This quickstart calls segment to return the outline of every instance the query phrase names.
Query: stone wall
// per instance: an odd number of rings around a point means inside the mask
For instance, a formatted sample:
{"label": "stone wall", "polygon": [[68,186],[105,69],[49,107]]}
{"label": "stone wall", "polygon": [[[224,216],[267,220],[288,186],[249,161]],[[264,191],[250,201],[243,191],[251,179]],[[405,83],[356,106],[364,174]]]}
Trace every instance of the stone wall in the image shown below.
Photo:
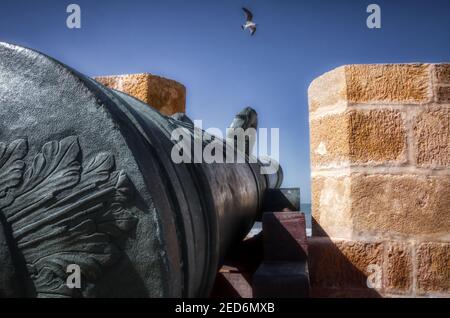
{"label": "stone wall", "polygon": [[309,89],[312,179],[313,236],[310,240],[310,263],[312,294],[319,297],[359,296],[450,296],[450,64],[401,64],[397,65],[351,65],[338,68],[316,79]]}
{"label": "stone wall", "polygon": [[152,106],[166,116],[179,112],[185,113],[186,95],[186,90],[183,85],[175,81],[167,79],[147,73],[141,74],[94,77],[94,79],[109,88],[117,90],[128,94]]}

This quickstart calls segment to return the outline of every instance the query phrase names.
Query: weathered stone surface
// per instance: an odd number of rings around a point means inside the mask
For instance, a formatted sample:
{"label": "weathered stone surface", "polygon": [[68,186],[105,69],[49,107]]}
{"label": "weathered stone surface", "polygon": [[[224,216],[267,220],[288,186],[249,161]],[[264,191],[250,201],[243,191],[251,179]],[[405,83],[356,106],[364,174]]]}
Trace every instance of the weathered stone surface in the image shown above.
{"label": "weathered stone surface", "polygon": [[369,233],[384,234],[394,234],[411,235],[448,233],[450,226],[450,176],[426,176],[404,175],[400,176],[386,175],[371,175],[353,174],[351,181],[351,194],[349,198],[352,202],[351,209],[354,233],[359,234]]}
{"label": "weathered stone surface", "polygon": [[[417,290],[413,291],[413,247],[411,243],[399,241],[371,242],[334,239],[312,237],[308,240],[310,253],[309,262],[311,286],[311,297],[365,297],[394,296],[398,295],[411,296],[416,294],[420,296],[431,295],[444,295],[450,292],[450,243],[442,242],[429,242],[419,244],[416,249],[417,269]],[[378,288],[369,288],[367,283],[379,267],[382,283]]]}
{"label": "weathered stone surface", "polygon": [[311,162],[313,166],[319,166],[338,161],[349,159],[350,148],[349,139],[349,116],[345,114],[336,114],[338,115],[328,116],[312,121],[311,126],[310,146],[311,152]]}
{"label": "weathered stone surface", "polygon": [[313,166],[318,166],[341,161],[352,163],[384,163],[387,161],[397,161],[402,162],[406,161],[406,134],[404,124],[400,111],[384,110],[371,110],[369,111],[352,111],[324,117],[311,122],[311,158]]}
{"label": "weathered stone surface", "polygon": [[[450,229],[450,177],[445,172],[450,165],[450,65],[410,64],[394,65],[352,65],[341,67],[319,78],[311,84],[309,93],[311,120],[311,158],[313,171],[312,188],[313,239],[308,239],[311,263],[311,297],[377,297],[362,282],[368,271],[359,274],[359,284],[351,283],[356,271],[376,259],[380,260],[382,267],[382,288],[378,291],[384,296],[445,295],[449,293],[450,278],[449,243],[425,243],[417,251],[415,243],[425,240],[447,240]],[[381,255],[374,252],[373,241],[380,242]],[[344,268],[354,268],[353,275],[349,274]]]}
{"label": "weathered stone surface", "polygon": [[350,157],[352,162],[368,162],[370,161],[381,162],[405,159],[406,141],[405,130],[403,120],[400,112],[388,110],[372,110],[367,112],[359,111],[354,111],[350,112],[349,142],[350,148]]}
{"label": "weathered stone surface", "polygon": [[416,104],[421,103],[425,103],[431,100],[431,86],[429,64],[381,64],[379,65],[352,65],[346,66],[347,98],[350,103],[412,103]]}
{"label": "weathered stone surface", "polygon": [[350,65],[337,68],[319,77],[312,82],[308,90],[309,97],[310,113],[314,112],[322,107],[335,105],[339,103],[359,104],[372,103],[397,104],[407,103],[416,104],[426,103],[431,101],[432,96],[430,72],[430,65],[426,64],[375,64],[373,65]]}
{"label": "weathered stone surface", "polygon": [[308,90],[310,112],[313,112],[317,110],[321,107],[332,106],[338,103],[346,101],[346,91],[347,91],[345,75],[345,67],[340,67],[321,76],[312,82]]}
{"label": "weathered stone surface", "polygon": [[424,111],[414,118],[415,155],[417,164],[421,166],[431,167],[435,166],[444,167],[450,167],[450,109],[446,108],[442,108],[440,109],[428,110]]}
{"label": "weathered stone surface", "polygon": [[373,274],[372,267],[382,268],[383,258],[383,244],[379,242],[368,242],[344,240],[319,238],[313,237],[309,239],[309,248],[310,252],[309,259],[310,279],[312,288],[357,288],[367,290],[373,290],[367,286],[367,276]]}
{"label": "weathered stone surface", "polygon": [[312,183],[312,215],[314,221],[312,227],[313,235],[320,236],[350,237],[352,232],[353,224],[350,196],[351,196],[351,177],[334,178],[314,177]]}
{"label": "weathered stone surface", "polygon": [[450,86],[443,86],[437,88],[437,101],[440,103],[446,103],[444,104],[450,103]]}
{"label": "weathered stone surface", "polygon": [[438,64],[436,65],[435,66],[435,72],[438,83],[443,84],[450,84],[450,64]]}
{"label": "weathered stone surface", "polygon": [[388,293],[395,293],[406,294],[411,292],[412,288],[413,267],[412,262],[412,245],[406,242],[397,242],[394,241],[386,243],[387,247],[385,253],[383,276],[383,281],[384,287]]}
{"label": "weathered stone surface", "polygon": [[333,237],[349,238],[355,235],[375,234],[400,235],[431,234],[447,233],[450,228],[450,176],[377,175],[352,174],[346,177],[332,178],[317,177],[313,178],[312,189],[313,216],[316,224],[313,224],[313,235],[321,235],[326,234]]}
{"label": "weathered stone surface", "polygon": [[421,293],[435,292],[440,293],[450,293],[450,243],[435,243],[431,242],[429,243],[423,243],[418,246],[416,254],[417,253],[418,272],[417,279],[418,292]]}
{"label": "weathered stone surface", "polygon": [[95,80],[112,89],[118,90],[130,95],[152,106],[165,115],[171,115],[180,112],[185,112],[186,96],[186,90],[184,86],[177,82],[147,73],[140,74],[124,75],[95,77]]}

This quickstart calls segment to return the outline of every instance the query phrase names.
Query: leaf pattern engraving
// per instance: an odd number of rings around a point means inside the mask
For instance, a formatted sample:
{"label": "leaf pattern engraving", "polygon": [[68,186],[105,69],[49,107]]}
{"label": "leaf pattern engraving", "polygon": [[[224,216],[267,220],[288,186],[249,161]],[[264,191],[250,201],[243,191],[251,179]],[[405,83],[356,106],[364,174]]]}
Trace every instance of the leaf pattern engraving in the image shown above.
{"label": "leaf pattern engraving", "polygon": [[138,220],[126,207],[133,195],[132,184],[123,171],[115,171],[115,159],[110,153],[101,153],[89,160],[82,166],[81,152],[78,138],[72,136],[59,141],[53,141],[44,145],[40,153],[35,156],[31,165],[24,172],[25,166],[23,159],[28,151],[26,141],[16,141],[7,146],[0,143],[0,211],[5,216],[19,250],[25,260],[38,297],[67,297],[80,296],[81,291],[68,288],[66,282],[68,265],[73,264],[79,265],[84,282],[91,283],[100,278],[105,268],[114,265],[122,255],[118,244],[119,240],[126,239]]}
{"label": "leaf pattern engraving", "polygon": [[10,191],[19,185],[22,179],[23,171],[25,164],[22,159],[26,156],[28,149],[27,144],[25,140],[16,140],[8,146],[3,143],[0,143],[0,208],[10,203],[14,199]]}

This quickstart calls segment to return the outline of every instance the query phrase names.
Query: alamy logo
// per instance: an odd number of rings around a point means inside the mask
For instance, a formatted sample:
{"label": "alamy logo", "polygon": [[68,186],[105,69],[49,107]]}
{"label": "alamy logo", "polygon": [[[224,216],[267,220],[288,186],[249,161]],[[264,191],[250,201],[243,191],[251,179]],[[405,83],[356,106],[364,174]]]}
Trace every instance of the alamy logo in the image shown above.
{"label": "alamy logo", "polygon": [[367,287],[371,289],[380,289],[382,286],[382,270],[380,266],[376,264],[371,264],[367,266],[367,271],[369,274],[367,277]]}
{"label": "alamy logo", "polygon": [[81,9],[79,5],[77,4],[71,4],[67,6],[66,11],[66,12],[71,14],[67,17],[66,22],[67,28],[72,29],[80,29],[81,27]]}
{"label": "alamy logo", "polygon": [[[175,164],[186,163],[245,163],[246,161],[250,163],[257,163],[259,158],[262,164],[261,171],[262,174],[275,174],[279,169],[279,128],[274,128],[270,129],[270,141],[268,134],[268,129],[264,128],[255,129],[249,128],[245,130],[242,128],[228,128],[225,135],[227,139],[223,139],[224,135],[220,129],[216,128],[207,128],[203,134],[201,119],[194,121],[194,132],[187,128],[183,127],[178,128],[172,131],[170,139],[176,142],[171,152],[171,159]],[[252,155],[253,145],[257,145],[257,157]],[[270,142],[270,156],[268,152]]]}
{"label": "alamy logo", "polygon": [[66,273],[68,273],[69,274],[66,280],[66,286],[70,289],[80,289],[81,287],[81,270],[79,265],[73,264],[71,264],[67,266]]}
{"label": "alamy logo", "polygon": [[379,5],[375,4],[370,4],[367,8],[367,13],[371,13],[368,17],[366,23],[368,28],[371,29],[380,29],[381,27],[381,8]]}

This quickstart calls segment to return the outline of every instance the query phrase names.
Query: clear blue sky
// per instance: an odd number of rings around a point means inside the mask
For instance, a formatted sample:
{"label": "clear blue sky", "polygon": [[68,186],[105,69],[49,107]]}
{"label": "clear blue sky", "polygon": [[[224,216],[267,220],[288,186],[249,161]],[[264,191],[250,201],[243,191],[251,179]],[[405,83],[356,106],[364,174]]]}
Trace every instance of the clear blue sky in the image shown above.
{"label": "clear blue sky", "polygon": [[[128,73],[149,72],[177,80],[184,84],[188,89],[187,111],[191,118],[204,120],[204,127],[226,128],[236,112],[249,104],[259,112],[260,127],[280,127],[281,143],[280,155],[285,174],[285,186],[301,186],[303,202],[310,202],[310,184],[307,88],[312,80],[323,73],[340,65],[354,63],[436,62],[450,61],[450,0],[415,1],[411,0],[321,0],[308,1],[292,0],[87,0],[41,0],[37,1],[11,0],[0,0],[0,40],[31,47],[54,57],[90,76]],[[369,30],[366,26],[366,6],[371,3],[380,4],[382,11],[382,30]],[[82,30],[66,29],[66,6],[71,3],[80,4],[82,11]],[[242,5],[253,9],[259,29],[252,39],[239,28],[243,21]]]}

